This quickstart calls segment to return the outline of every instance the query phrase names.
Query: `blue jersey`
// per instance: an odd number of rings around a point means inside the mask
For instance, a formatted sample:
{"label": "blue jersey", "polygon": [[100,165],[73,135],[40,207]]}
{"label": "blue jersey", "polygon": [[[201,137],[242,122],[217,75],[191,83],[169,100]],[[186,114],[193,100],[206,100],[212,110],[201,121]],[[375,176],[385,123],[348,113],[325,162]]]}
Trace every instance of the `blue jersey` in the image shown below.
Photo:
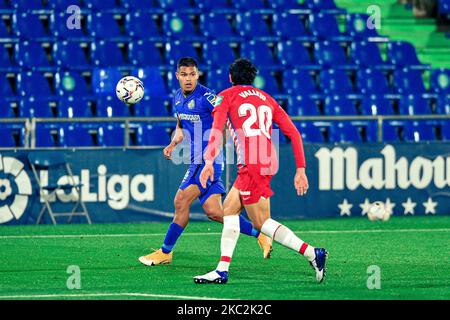
{"label": "blue jersey", "polygon": [[[174,94],[173,105],[181,124],[182,128],[188,132],[185,132],[185,140],[187,133],[190,137],[191,153],[191,164],[203,164],[203,155],[208,143],[209,133],[205,133],[211,129],[213,121],[212,111],[214,107],[216,96],[212,90],[198,83],[195,90],[185,98],[181,88]],[[223,161],[220,155],[215,163],[222,163]]]}

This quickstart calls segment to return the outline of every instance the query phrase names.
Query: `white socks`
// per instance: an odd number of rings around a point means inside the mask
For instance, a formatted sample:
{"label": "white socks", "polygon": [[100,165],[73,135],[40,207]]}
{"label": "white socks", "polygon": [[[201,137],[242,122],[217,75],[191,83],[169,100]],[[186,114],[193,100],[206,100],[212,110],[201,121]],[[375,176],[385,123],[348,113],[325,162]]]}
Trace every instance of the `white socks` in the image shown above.
{"label": "white socks", "polygon": [[298,252],[304,256],[310,261],[315,260],[315,255],[314,248],[303,241],[294,234],[290,229],[283,225],[272,219],[268,219],[263,225],[261,229],[262,233],[270,237],[275,241],[279,243],[284,246],[294,250]]}
{"label": "white socks", "polygon": [[221,258],[219,263],[216,269],[219,271],[228,271],[232,256],[239,237],[240,231],[239,215],[233,215],[229,216],[224,216],[223,221],[223,228],[221,242]]}

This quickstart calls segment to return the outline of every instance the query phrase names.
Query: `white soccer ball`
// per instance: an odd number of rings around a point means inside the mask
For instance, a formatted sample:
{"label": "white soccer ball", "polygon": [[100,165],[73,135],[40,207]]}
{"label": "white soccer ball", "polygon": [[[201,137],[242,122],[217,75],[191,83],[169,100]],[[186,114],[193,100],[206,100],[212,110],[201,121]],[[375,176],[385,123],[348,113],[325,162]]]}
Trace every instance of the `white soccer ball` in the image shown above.
{"label": "white soccer ball", "polygon": [[143,98],[144,94],[144,87],[143,82],[139,79],[133,76],[127,76],[121,79],[120,79],[116,86],[116,94],[119,99],[123,102],[127,104],[135,104],[139,102]]}
{"label": "white soccer ball", "polygon": [[374,221],[378,220],[387,221],[390,217],[390,213],[386,208],[386,207],[383,202],[379,201],[375,201],[370,207],[367,214],[369,220]]}

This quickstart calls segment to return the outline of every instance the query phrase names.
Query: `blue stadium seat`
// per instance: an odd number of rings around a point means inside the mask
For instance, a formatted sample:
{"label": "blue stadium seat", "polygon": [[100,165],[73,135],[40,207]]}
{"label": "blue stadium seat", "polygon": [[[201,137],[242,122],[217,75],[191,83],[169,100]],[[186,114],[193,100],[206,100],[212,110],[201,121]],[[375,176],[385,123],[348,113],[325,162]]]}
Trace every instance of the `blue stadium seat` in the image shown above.
{"label": "blue stadium seat", "polygon": [[356,41],[351,44],[350,58],[361,68],[369,68],[383,70],[393,70],[397,67],[394,64],[384,61],[381,56],[380,50],[377,44],[372,42]]}
{"label": "blue stadium seat", "polygon": [[178,12],[177,13],[167,14],[163,14],[163,20],[162,29],[165,36],[174,39],[188,41],[202,41],[204,38],[204,36],[198,33],[196,29],[195,25],[193,21],[189,15],[185,15]]}
{"label": "blue stadium seat", "polygon": [[387,59],[399,68],[407,67],[412,69],[423,70],[430,69],[430,66],[421,63],[418,58],[414,47],[411,43],[402,41],[397,41],[388,43],[387,48]]}
{"label": "blue stadium seat", "polygon": [[312,33],[318,40],[325,41],[327,40],[330,41],[347,42],[352,40],[352,37],[349,36],[340,32],[335,16],[329,14],[325,14],[319,13],[309,15],[309,28]]}
{"label": "blue stadium seat", "polygon": [[47,10],[50,8],[49,6],[44,4],[45,3],[41,0],[16,0],[12,1],[13,6],[17,11],[24,12],[38,11]]}
{"label": "blue stadium seat", "polygon": [[370,18],[368,14],[350,13],[352,14],[347,14],[346,19],[346,32],[357,41],[365,41],[363,40],[378,42],[387,42],[389,38],[380,36],[377,31],[376,28],[372,28],[368,26],[367,22]]}
{"label": "blue stadium seat", "polygon": [[114,67],[125,68],[129,67],[128,56],[126,52],[127,49],[126,44],[117,42],[104,41],[100,41],[91,44],[91,48],[93,56],[93,61],[96,67]]}
{"label": "blue stadium seat", "polygon": [[357,72],[356,83],[357,87],[363,95],[367,95],[371,94],[378,95],[382,96],[391,94],[393,92],[389,86],[388,81],[384,73],[379,70],[373,69],[361,69]]}
{"label": "blue stadium seat", "polygon": [[0,95],[2,98],[3,99],[9,100],[14,99],[16,95],[13,90],[13,86],[12,88],[11,83],[9,80],[7,76],[7,74],[1,73],[0,74]]}
{"label": "blue stadium seat", "polygon": [[385,98],[385,97],[373,95],[369,96],[365,95],[362,100],[360,109],[363,115],[374,115],[372,116],[381,115],[394,115],[394,110],[392,104],[392,100]]}
{"label": "blue stadium seat", "polygon": [[207,65],[216,68],[222,67],[224,65],[228,65],[232,63],[235,59],[235,55],[233,49],[229,43],[221,41],[211,41],[203,43],[203,59]]}
{"label": "blue stadium seat", "polygon": [[5,45],[0,45],[0,72],[18,72],[20,69],[16,64],[14,60],[9,53],[9,50],[11,46],[10,44],[3,44]]}
{"label": "blue stadium seat", "polygon": [[16,143],[14,139],[11,130],[8,128],[3,126],[1,127],[0,128],[0,137],[1,135],[2,139],[0,139],[0,148],[12,148],[16,147]]}
{"label": "blue stadium seat", "polygon": [[121,0],[121,5],[130,12],[146,12],[154,14],[160,14],[164,13],[164,10],[160,7],[159,3],[155,3],[154,1],[148,0],[142,1],[144,0]]}
{"label": "blue stadium seat", "polygon": [[240,11],[241,12],[249,11],[254,12],[271,12],[267,9],[269,9],[266,5],[266,1],[264,0],[254,0],[250,1],[244,0],[233,0],[232,2],[236,9]]}
{"label": "blue stadium seat", "polygon": [[439,114],[446,115],[450,115],[450,97],[448,96],[439,96],[436,103],[436,112]]}
{"label": "blue stadium seat", "polygon": [[439,69],[433,70],[430,81],[432,90],[436,93],[443,95],[447,95],[450,94],[450,69],[441,68]]}
{"label": "blue stadium seat", "polygon": [[35,146],[39,148],[42,147],[55,147],[60,146],[58,138],[64,129],[60,124],[42,124],[38,123],[36,127],[35,134]]}
{"label": "blue stadium seat", "polygon": [[170,95],[173,95],[180,87],[178,79],[176,77],[175,72],[171,71],[173,72],[167,72],[166,77],[165,75],[164,80],[166,80],[167,84],[168,91]]}
{"label": "blue stadium seat", "polygon": [[166,42],[166,55],[167,53],[166,59],[170,65],[175,66],[180,58],[188,56],[194,58],[197,62],[202,63],[201,57],[197,51],[192,43],[188,41],[176,41],[172,42]]}
{"label": "blue stadium seat", "polygon": [[139,126],[137,132],[137,137],[138,145],[143,146],[157,145],[158,146],[165,146],[169,144],[171,138],[169,129],[175,126],[175,124],[170,122],[170,126],[166,124],[162,123],[155,122],[151,124],[144,123]]}
{"label": "blue stadium seat", "polygon": [[277,50],[276,50],[279,61],[287,68],[293,68],[311,70],[320,70],[323,68],[313,61],[310,54],[306,48],[301,42],[297,41],[289,41],[285,42],[279,42],[277,45]]}
{"label": "blue stadium seat", "polygon": [[120,147],[125,145],[125,131],[124,124],[116,123],[105,124],[100,126],[99,131],[99,145],[107,147]]}
{"label": "blue stadium seat", "polygon": [[96,11],[107,12],[109,12],[120,13],[125,11],[118,6],[117,7],[116,0],[91,0],[89,1],[85,1],[86,4],[88,9]]}
{"label": "blue stadium seat", "polygon": [[190,0],[155,0],[164,11],[165,12],[171,11],[183,13],[198,13],[199,11],[198,9],[194,7]]}
{"label": "blue stadium seat", "polygon": [[194,0],[195,6],[199,8],[202,12],[211,12],[224,14],[224,13],[228,14],[237,12],[233,5],[229,0]]}
{"label": "blue stadium seat", "polygon": [[[14,112],[11,106],[11,103],[4,99],[0,99],[0,118],[14,118],[15,116]],[[2,125],[4,125],[3,123]]]}
{"label": "blue stadium seat", "polygon": [[22,72],[17,75],[17,85],[19,94],[23,97],[35,97],[38,99],[46,99],[50,100],[55,98],[53,80],[46,77],[40,72],[33,72],[29,71],[27,72]]}
{"label": "blue stadium seat", "polygon": [[320,12],[332,14],[342,14],[346,12],[346,10],[341,8],[338,8],[335,3],[334,0],[304,0],[303,4],[307,5],[305,6],[315,12]]}
{"label": "blue stadium seat", "polygon": [[280,94],[282,93],[277,83],[275,76],[272,71],[262,69],[264,70],[259,70],[259,71],[253,83],[254,86],[266,92],[271,95],[275,95]]}
{"label": "blue stadium seat", "polygon": [[119,21],[116,19],[114,14],[110,13],[97,12],[97,13],[89,15],[87,21],[88,29],[91,35],[92,36],[98,39],[102,39],[110,41],[130,41],[129,37],[124,33],[122,31],[119,24]]}
{"label": "blue stadium seat", "polygon": [[18,65],[24,69],[27,69],[35,71],[53,71],[56,69],[56,65],[54,61],[50,61],[47,55],[45,47],[44,49],[45,44],[37,42],[31,41],[26,41],[15,44],[15,58],[18,63]]}
{"label": "blue stadium seat", "polygon": [[92,58],[91,46],[89,44],[81,42],[64,41],[62,42],[58,42],[53,45],[54,57],[57,65],[65,69],[76,70],[89,70],[93,67]]}
{"label": "blue stadium seat", "polygon": [[90,102],[82,97],[65,96],[58,99],[58,116],[64,118],[88,117],[93,117],[92,110],[90,106]]}
{"label": "blue stadium seat", "polygon": [[236,32],[231,23],[228,19],[226,15],[218,13],[213,12],[207,13],[200,16],[200,28],[206,37],[210,39],[214,39],[222,41],[238,41],[241,39],[240,35]]}
{"label": "blue stadium seat", "polygon": [[304,23],[302,19],[303,15],[297,14],[282,13],[280,14],[275,14],[273,18],[273,28],[275,31],[277,36],[284,40],[292,40],[299,41],[312,42],[317,40],[313,35],[309,33],[305,27]]}
{"label": "blue stadium seat", "polygon": [[321,86],[322,91],[327,94],[340,95],[342,96],[347,95],[354,95],[354,91],[353,86],[348,76],[345,71],[341,70],[336,70],[330,69],[332,70],[326,70],[322,71],[319,78],[319,82]]}
{"label": "blue stadium seat", "polygon": [[[92,38],[88,33],[85,21],[87,21],[87,16],[85,12],[80,12],[80,20],[79,24],[80,28],[76,28],[75,20],[68,20],[70,16],[65,10],[61,11],[58,11],[50,16],[50,27],[52,31],[53,36],[58,38],[62,40],[85,41],[92,40]],[[68,28],[67,22],[69,22],[70,28]]]}
{"label": "blue stadium seat", "polygon": [[242,37],[248,40],[275,41],[279,39],[274,33],[270,27],[268,22],[264,19],[264,14],[249,12],[242,13],[238,13],[236,16],[236,28]]}
{"label": "blue stadium seat", "polygon": [[142,80],[144,84],[145,88],[145,95],[151,97],[167,97],[168,93],[162,74],[159,68],[153,67],[147,67],[143,68],[135,69],[131,71],[131,75],[135,76]]}
{"label": "blue stadium seat", "polygon": [[287,113],[291,116],[319,116],[320,112],[316,102],[312,99],[307,96],[297,95],[288,100],[287,108],[286,109]]}
{"label": "blue stadium seat", "polygon": [[316,99],[319,98],[323,98],[322,94],[319,90],[311,73],[305,70],[300,70],[294,69],[283,72],[283,83],[285,91],[289,94],[296,94],[311,97]]}
{"label": "blue stadium seat", "polygon": [[431,108],[429,104],[429,100],[422,97],[423,96],[411,95],[402,96],[399,102],[399,113],[402,115],[414,115],[431,114]]}
{"label": "blue stadium seat", "polygon": [[30,98],[21,99],[19,107],[19,117],[28,118],[42,118],[53,117],[52,111],[47,100],[43,99],[36,99],[32,97]]}
{"label": "blue stadium seat", "polygon": [[[0,37],[5,39],[4,40],[4,41],[8,41],[10,42],[17,41],[18,36],[17,34],[17,30],[14,28],[8,28],[8,27],[6,23],[6,19],[0,19]],[[2,11],[0,7],[0,9],[0,14]]]}
{"label": "blue stadium seat", "polygon": [[125,117],[130,116],[130,111],[126,104],[121,101],[115,96],[106,95],[98,98],[97,102],[96,111],[97,116],[102,117]]}
{"label": "blue stadium seat", "polygon": [[165,41],[164,36],[158,27],[157,22],[152,16],[149,12],[144,12],[138,11],[126,15],[125,24],[125,28],[129,36],[139,40],[152,41]]}
{"label": "blue stadium seat", "polygon": [[297,121],[293,121],[299,131],[304,141],[313,143],[314,142],[327,142],[324,134],[325,128],[320,122],[301,121],[301,122]]}
{"label": "blue stadium seat", "polygon": [[400,94],[425,94],[427,91],[424,85],[422,74],[420,70],[410,70],[405,68],[401,70],[396,70],[394,73],[394,82],[396,86],[397,92]]}
{"label": "blue stadium seat", "polygon": [[13,15],[12,20],[13,29],[17,30],[18,35],[23,39],[38,41],[47,41],[51,40],[51,35],[49,31],[45,26],[43,21],[45,21],[39,17],[45,17],[48,19],[50,19],[48,15],[44,16],[37,14],[26,13],[22,12]]}
{"label": "blue stadium seat", "polygon": [[353,100],[344,97],[336,96],[329,96],[325,99],[324,104],[324,111],[325,115],[335,116],[344,115],[357,115],[356,108]]}
{"label": "blue stadium seat", "polygon": [[341,122],[332,122],[332,125],[330,127],[330,141],[335,142],[347,143],[358,142],[363,142],[362,136],[358,126],[354,126],[351,121],[343,121]]}
{"label": "blue stadium seat", "polygon": [[[51,0],[53,1],[49,1],[49,3],[50,7],[56,11],[60,11],[65,12],[69,6],[67,0]],[[70,5],[78,6],[82,11],[83,9],[83,4],[84,0],[71,0],[70,3]]]}
{"label": "blue stadium seat", "polygon": [[261,41],[252,41],[248,42],[244,42],[241,46],[241,50],[240,55],[247,58],[251,61],[260,69],[280,69],[281,65],[276,61],[272,48],[266,43]]}
{"label": "blue stadium seat", "polygon": [[170,115],[168,110],[167,105],[170,104],[169,99],[165,98],[157,97],[152,97],[144,96],[143,100],[139,104],[135,106],[135,116],[142,117],[169,117]]}
{"label": "blue stadium seat", "polygon": [[311,13],[311,10],[307,8],[305,4],[297,0],[273,0],[269,1],[269,3],[272,7],[272,8],[277,10],[279,12],[290,12],[298,14],[298,13],[307,14]]}
{"label": "blue stadium seat", "polygon": [[212,70],[208,72],[207,81],[207,86],[212,89],[216,91],[218,93],[225,89],[229,88],[231,85],[229,78],[229,74],[228,69],[222,69],[216,68],[218,69],[212,69]]}
{"label": "blue stadium seat", "polygon": [[448,120],[443,120],[441,123],[441,130],[442,140],[446,141],[450,141],[450,121]]}
{"label": "blue stadium seat", "polygon": [[404,133],[404,137],[406,141],[420,142],[423,141],[433,141],[437,139],[434,126],[436,122],[430,121],[421,120],[417,121],[405,121]]}
{"label": "blue stadium seat", "polygon": [[135,66],[142,67],[151,66],[155,66],[162,67],[164,64],[164,58],[162,52],[165,48],[160,48],[153,42],[138,40],[140,41],[129,43],[129,61]]}
{"label": "blue stadium seat", "polygon": [[98,146],[98,131],[99,123],[83,123],[75,123],[63,126],[59,136],[61,146],[68,147],[89,147]]}
{"label": "blue stadium seat", "polygon": [[104,94],[109,95],[116,92],[116,86],[118,82],[122,77],[122,73],[116,68],[94,68],[92,71],[92,80],[93,90],[95,94]]}
{"label": "blue stadium seat", "polygon": [[391,120],[387,121],[383,121],[383,141],[386,142],[400,141],[404,141],[404,128],[405,124],[404,121],[394,120]]}
{"label": "blue stadium seat", "polygon": [[63,72],[59,72],[55,74],[55,86],[58,93],[62,96],[66,96],[89,97],[91,93],[90,89],[86,80],[82,75],[82,74],[75,71],[67,71]]}
{"label": "blue stadium seat", "polygon": [[355,65],[353,61],[349,61],[346,55],[344,48],[340,46],[338,42],[332,42],[326,41],[324,42],[318,42],[314,44],[315,56],[317,62],[324,68],[330,68],[348,70],[355,70],[359,68]]}

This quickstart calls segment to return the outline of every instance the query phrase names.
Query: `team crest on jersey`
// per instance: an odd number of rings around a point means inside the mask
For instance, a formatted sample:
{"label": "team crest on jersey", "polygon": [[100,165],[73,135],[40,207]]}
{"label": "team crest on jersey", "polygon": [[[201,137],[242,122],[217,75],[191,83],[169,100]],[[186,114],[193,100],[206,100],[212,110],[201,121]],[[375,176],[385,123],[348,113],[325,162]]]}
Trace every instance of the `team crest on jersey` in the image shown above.
{"label": "team crest on jersey", "polygon": [[193,109],[195,106],[195,100],[191,100],[188,104],[188,108],[191,109]]}

